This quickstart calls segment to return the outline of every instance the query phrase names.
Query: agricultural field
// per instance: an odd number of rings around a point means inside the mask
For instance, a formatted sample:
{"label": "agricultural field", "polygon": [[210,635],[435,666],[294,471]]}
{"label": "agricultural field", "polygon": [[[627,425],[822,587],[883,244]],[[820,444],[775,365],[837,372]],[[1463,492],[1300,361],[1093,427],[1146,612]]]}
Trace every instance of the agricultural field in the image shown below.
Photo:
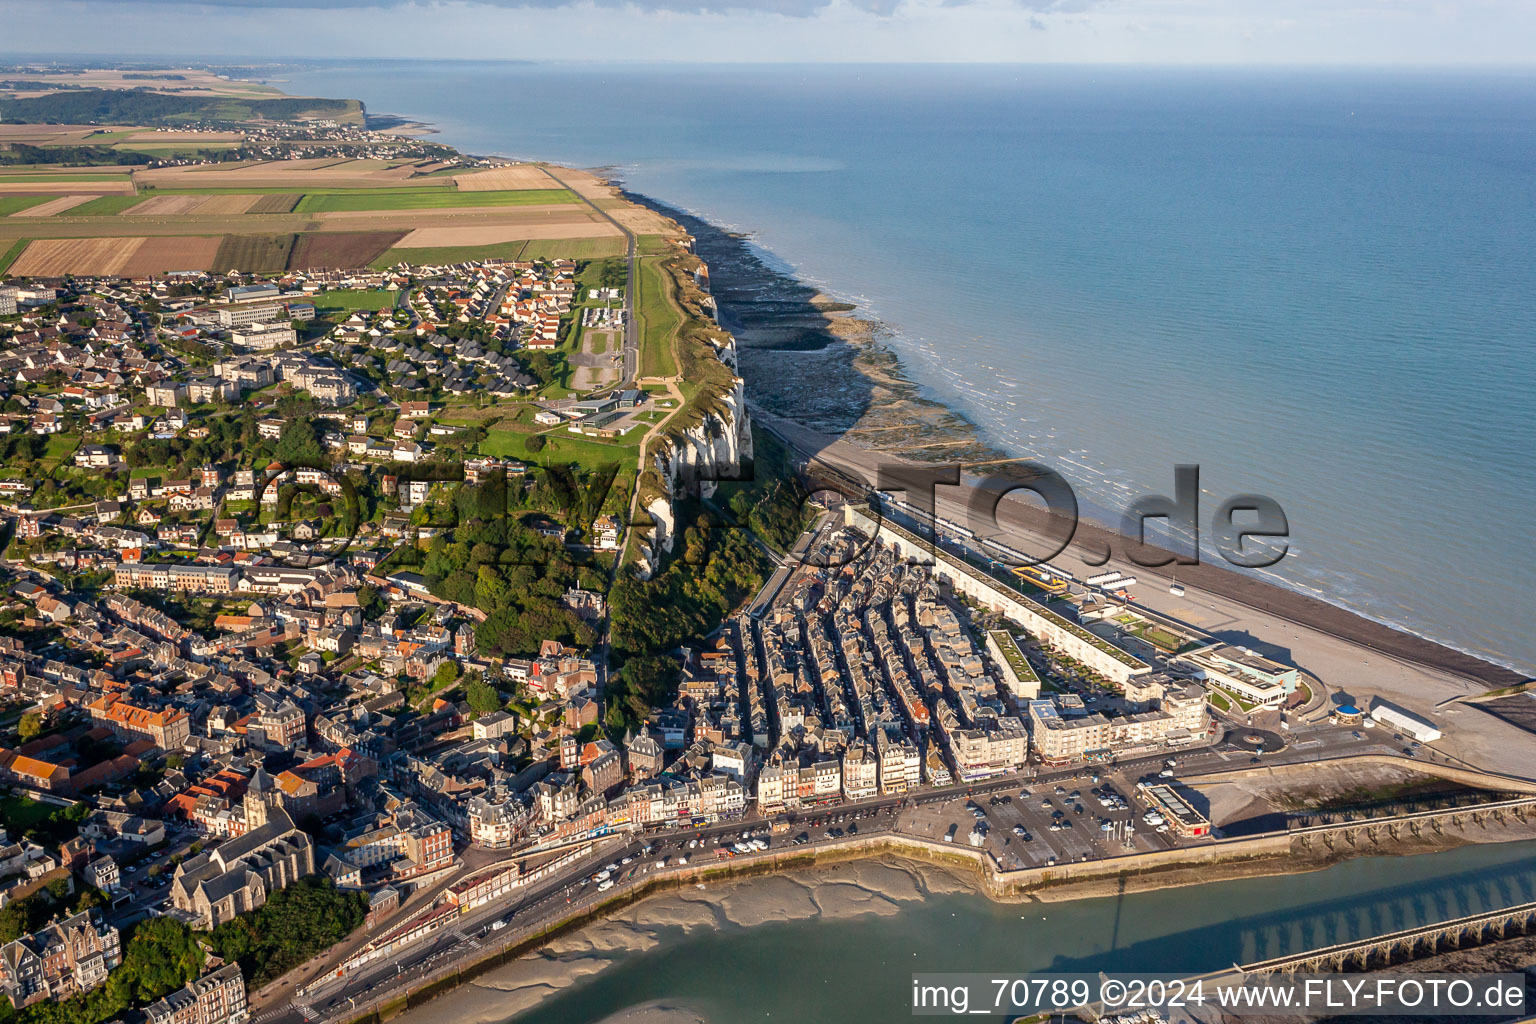
{"label": "agricultural field", "polygon": [[400,263],[445,265],[489,258],[513,260],[519,259],[526,244],[523,240],[476,246],[472,245],[423,248],[392,247],[369,263],[375,269],[385,269]]}
{"label": "agricultural field", "polygon": [[72,175],[60,175],[37,180],[7,182],[0,185],[0,192],[18,194],[52,194],[84,192],[97,194],[112,193],[133,193],[134,183],[127,177],[113,178],[91,177]]}
{"label": "agricultural field", "polygon": [[339,269],[366,266],[378,259],[404,236],[404,231],[385,232],[313,232],[300,235],[289,260],[289,269]]}
{"label": "agricultural field", "polygon": [[29,245],[31,240],[23,238],[15,240],[4,250],[0,252],[0,275],[8,272],[9,268],[15,260],[25,249]]}
{"label": "agricultural field", "polygon": [[485,169],[456,174],[453,179],[461,192],[533,189],[547,189],[553,185],[553,179],[540,166],[533,164],[519,164],[514,166]]}
{"label": "agricultural field", "polygon": [[296,236],[292,234],[277,235],[228,235],[223,238],[218,247],[213,266],[215,270],[238,269],[253,272],[278,272],[287,269],[289,257],[296,242]]}
{"label": "agricultural field", "polygon": [[46,195],[36,196],[10,196],[0,195],[0,216],[9,216],[24,211],[51,201],[56,197]]}
{"label": "agricultural field", "polygon": [[6,184],[69,181],[100,182],[116,182],[128,180],[129,172],[103,173],[88,173],[79,171],[73,168],[59,168],[55,169],[24,172],[0,173],[0,191]]}
{"label": "agricultural field", "polygon": [[[169,270],[243,270],[253,272],[459,262],[482,257],[599,259],[624,254],[623,232],[570,190],[559,187],[539,164],[471,171],[436,159],[305,158],[142,169],[131,172],[32,168],[1,176],[18,180],[0,182],[0,250],[15,250],[13,274],[75,273],[160,273]],[[94,142],[190,144],[233,141],[227,132],[151,131],[128,124],[118,129],[92,130]],[[602,189],[590,175],[556,169],[587,187]],[[146,238],[161,240],[140,252]],[[11,126],[0,125],[0,144]]]}
{"label": "agricultural field", "polygon": [[197,166],[156,168],[139,171],[135,177],[140,186],[161,189],[206,189],[223,188],[235,191],[260,191],[268,189],[284,189],[298,192],[325,189],[409,188],[414,191],[435,187],[452,190],[452,177],[416,178],[418,161],[400,160],[313,158],[295,160],[239,162]]}
{"label": "agricultural field", "polygon": [[596,237],[552,239],[532,239],[525,246],[520,254],[520,259],[549,259],[562,258],[576,260],[586,260],[624,256],[627,248],[625,239],[618,235]]}
{"label": "agricultural field", "polygon": [[306,194],[295,209],[301,213],[436,209],[493,206],[523,206],[572,204],[578,201],[575,195],[564,189],[530,189],[515,191],[464,192],[442,188],[413,190],[377,190],[338,194]]}
{"label": "agricultural field", "polygon": [[55,277],[70,273],[89,275],[119,275],[145,239],[141,237],[111,237],[105,238],[41,239],[30,242],[8,270],[11,274],[19,276]]}
{"label": "agricultural field", "polygon": [[69,211],[71,216],[109,216],[118,215],[145,201],[145,197],[136,195],[113,196],[98,197]]}
{"label": "agricultural field", "polygon": [[26,217],[47,217],[59,214],[93,200],[96,197],[89,195],[66,195],[34,205],[24,210],[16,212],[11,216]]}
{"label": "agricultural field", "polygon": [[512,217],[500,223],[455,224],[417,227],[401,241],[399,248],[436,248],[460,246],[483,246],[521,240],[595,238],[611,238],[623,242],[617,228],[585,211],[574,210],[569,213],[539,217]]}
{"label": "agricultural field", "polygon": [[245,212],[253,214],[283,214],[292,212],[300,197],[298,193],[271,193],[260,196]]}
{"label": "agricultural field", "polygon": [[211,270],[217,267],[216,259],[221,243],[220,236],[160,236],[146,238],[126,262],[120,272],[126,276],[135,277],[162,274],[175,271]]}

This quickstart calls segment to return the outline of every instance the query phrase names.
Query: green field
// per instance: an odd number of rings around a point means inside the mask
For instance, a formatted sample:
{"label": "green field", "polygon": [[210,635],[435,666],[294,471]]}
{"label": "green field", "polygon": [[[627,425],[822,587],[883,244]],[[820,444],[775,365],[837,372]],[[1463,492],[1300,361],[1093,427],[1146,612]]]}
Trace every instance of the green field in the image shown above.
{"label": "green field", "polygon": [[636,315],[641,334],[639,375],[645,377],[671,377],[678,373],[672,344],[682,323],[682,314],[671,298],[672,282],[655,260],[639,260],[635,279],[638,286]]}
{"label": "green field", "polygon": [[32,240],[23,238],[15,241],[0,256],[0,274],[4,273]]}
{"label": "green field", "polygon": [[34,206],[59,198],[57,195],[19,195],[17,196],[0,196],[0,216],[7,216],[14,213],[27,210]]}
{"label": "green field", "polygon": [[521,240],[489,245],[415,248],[392,248],[376,259],[369,265],[375,269],[384,269],[402,262],[418,265],[425,264],[451,264],[491,258],[514,260],[520,259],[522,250],[527,243]]}
{"label": "green field", "polygon": [[397,293],[372,290],[334,290],[317,294],[312,298],[318,310],[376,310],[390,308],[395,305]]}
{"label": "green field", "polygon": [[462,207],[568,204],[578,202],[574,194],[564,189],[546,189],[506,191],[464,192],[438,188],[417,190],[369,189],[327,194],[307,192],[296,208],[299,213],[404,210]]}
{"label": "green field", "polygon": [[136,195],[110,195],[90,200],[64,212],[68,216],[109,216],[116,215],[145,201],[147,197]]}
{"label": "green field", "polygon": [[626,251],[626,240],[621,237],[591,237],[587,238],[531,240],[524,245],[520,259],[556,259],[587,260],[608,257],[623,256]]}

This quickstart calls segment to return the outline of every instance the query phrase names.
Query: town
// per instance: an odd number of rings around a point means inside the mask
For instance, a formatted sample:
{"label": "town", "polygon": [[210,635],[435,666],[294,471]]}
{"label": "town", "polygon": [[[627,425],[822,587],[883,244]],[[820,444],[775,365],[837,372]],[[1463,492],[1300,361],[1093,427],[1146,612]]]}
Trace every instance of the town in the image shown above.
{"label": "town", "polygon": [[[745,412],[732,339],[716,324],[706,268],[684,236],[637,236],[625,226],[627,254],[589,243],[416,263],[377,242],[362,266],[153,273],[44,273],[33,240],[18,250],[29,275],[0,286],[0,507],[5,523],[0,620],[0,986],[18,1020],[98,1023],[131,1012],[154,1024],[340,1021],[493,946],[504,950],[661,880],[700,879],[823,852],[920,848],[1031,886],[1081,876],[1124,858],[1219,857],[1230,823],[1183,777],[1354,755],[1388,757],[1500,789],[1502,780],[1441,745],[1440,724],[1382,698],[1363,706],[1326,681],[1133,600],[1133,578],[1030,563],[1023,553],[870,487],[832,487]],[[289,147],[289,159],[349,154],[291,147],[312,129],[283,124],[245,138]],[[319,124],[324,144],[381,143],[359,127]],[[524,177],[542,186],[548,171],[493,165],[483,173]]]}

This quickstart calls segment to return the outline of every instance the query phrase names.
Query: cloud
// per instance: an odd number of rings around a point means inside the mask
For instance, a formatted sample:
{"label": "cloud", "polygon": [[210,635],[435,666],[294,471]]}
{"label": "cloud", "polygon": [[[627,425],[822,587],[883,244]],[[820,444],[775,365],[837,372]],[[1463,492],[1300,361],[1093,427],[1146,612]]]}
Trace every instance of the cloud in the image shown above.
{"label": "cloud", "polygon": [[[731,14],[754,13],[806,19],[836,5],[882,17],[890,17],[911,0],[468,0],[469,4],[511,9],[557,9],[584,5],[681,14]],[[210,8],[266,9],[311,12],[386,7],[433,7],[422,0],[154,0],[159,3]],[[1084,10],[1098,0],[1001,0],[1000,5],[1010,9],[1037,13],[1072,12]],[[986,0],[941,0],[941,7],[973,6]]]}

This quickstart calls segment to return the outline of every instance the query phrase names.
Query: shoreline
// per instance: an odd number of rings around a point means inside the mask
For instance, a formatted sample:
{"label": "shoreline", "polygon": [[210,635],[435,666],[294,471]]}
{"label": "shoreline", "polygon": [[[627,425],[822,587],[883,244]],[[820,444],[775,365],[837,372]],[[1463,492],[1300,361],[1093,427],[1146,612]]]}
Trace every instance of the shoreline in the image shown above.
{"label": "shoreline", "polygon": [[[731,232],[655,198],[632,192],[616,181],[625,197],[679,222],[695,239],[698,253],[711,268],[711,291],[719,303],[722,325],[734,335],[756,422],[812,456],[828,463],[861,466],[867,478],[875,460],[988,466],[997,476],[1028,479],[1010,468],[1023,460],[991,445],[965,416],[928,397],[882,337],[891,330],[879,321],[859,316],[857,305],[828,295],[763,261],[747,235]],[[1532,680],[1526,672],[1286,586],[1220,567],[1203,558],[1199,565],[1175,567],[1180,582],[1390,657],[1481,684],[1491,690]],[[1077,523],[1071,549],[1086,553],[1117,549],[1127,539],[1119,529],[1083,517]],[[823,387],[830,376],[833,397],[859,388],[868,400],[844,422],[803,392],[812,379]],[[1063,528],[1033,507],[1019,506],[1019,518],[1032,530],[1048,535]],[[1134,566],[1135,573],[1170,580],[1174,574],[1168,567]],[[902,433],[921,440],[921,445],[902,442]]]}

